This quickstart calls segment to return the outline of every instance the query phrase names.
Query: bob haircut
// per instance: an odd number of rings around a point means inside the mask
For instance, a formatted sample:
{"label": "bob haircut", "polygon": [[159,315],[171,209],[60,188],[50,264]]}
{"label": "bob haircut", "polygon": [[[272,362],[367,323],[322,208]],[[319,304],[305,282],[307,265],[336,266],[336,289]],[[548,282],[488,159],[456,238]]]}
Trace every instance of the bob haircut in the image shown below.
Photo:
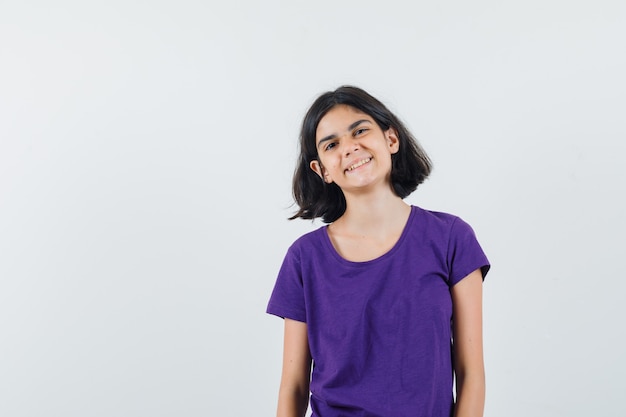
{"label": "bob haircut", "polygon": [[327,92],[318,97],[310,107],[304,118],[299,139],[300,152],[293,179],[293,197],[300,208],[290,219],[313,219],[321,217],[324,223],[331,223],[343,215],[346,209],[346,201],[342,190],[334,183],[327,184],[309,167],[312,160],[319,160],[316,145],[316,132],[319,122],[330,110],[339,105],[347,105],[371,117],[384,132],[392,127],[397,131],[399,142],[399,152],[392,154],[391,185],[394,193],[401,198],[408,197],[431,173],[432,164],[428,156],[405,126],[385,105],[362,89],[352,86],[342,86],[333,91]]}

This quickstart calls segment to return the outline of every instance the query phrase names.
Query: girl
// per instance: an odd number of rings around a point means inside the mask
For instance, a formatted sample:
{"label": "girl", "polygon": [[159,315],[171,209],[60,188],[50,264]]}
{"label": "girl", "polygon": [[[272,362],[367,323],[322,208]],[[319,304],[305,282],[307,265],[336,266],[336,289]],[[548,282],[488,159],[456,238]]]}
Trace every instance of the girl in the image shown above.
{"label": "girl", "polygon": [[[293,194],[299,209],[292,218],[314,219],[319,217],[328,224],[301,237],[288,249],[266,311],[284,318],[284,341],[283,364],[278,404],[278,417],[304,417],[309,402],[314,417],[366,416],[371,417],[474,417],[483,415],[485,388],[482,343],[482,282],[489,268],[489,263],[469,225],[457,217],[408,205],[403,201],[431,172],[431,161],[400,120],[379,101],[358,87],[345,86],[319,96],[304,117],[300,139],[300,155],[293,181]],[[456,405],[453,393],[453,375],[456,383]]]}

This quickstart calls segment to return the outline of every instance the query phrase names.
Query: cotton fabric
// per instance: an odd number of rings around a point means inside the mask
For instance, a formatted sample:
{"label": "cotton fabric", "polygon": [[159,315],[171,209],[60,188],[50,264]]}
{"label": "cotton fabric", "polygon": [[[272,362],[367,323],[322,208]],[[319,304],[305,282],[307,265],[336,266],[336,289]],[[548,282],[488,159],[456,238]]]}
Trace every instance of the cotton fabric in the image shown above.
{"label": "cotton fabric", "polygon": [[342,258],[333,247],[325,226],[304,235],[294,242],[288,250],[278,275],[267,309],[270,314],[307,323],[309,345],[313,361],[310,403],[313,417],[421,417],[450,417],[453,409],[453,374],[451,340],[452,305],[450,288],[476,269],[481,269],[484,278],[491,266],[469,225],[458,217],[413,206],[408,221],[399,239],[390,251],[372,261],[354,262]]}

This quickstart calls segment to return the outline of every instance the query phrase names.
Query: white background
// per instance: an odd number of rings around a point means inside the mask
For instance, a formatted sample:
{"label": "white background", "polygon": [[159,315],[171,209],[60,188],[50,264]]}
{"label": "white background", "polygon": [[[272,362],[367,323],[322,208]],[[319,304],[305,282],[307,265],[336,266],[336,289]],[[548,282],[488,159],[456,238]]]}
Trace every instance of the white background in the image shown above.
{"label": "white background", "polygon": [[485,346],[488,386],[486,416],[624,416],[624,294],[626,154],[626,3],[619,1],[274,1],[0,1],[0,416],[271,416],[275,411],[282,344],[282,321],[263,312],[287,246],[299,235],[322,224],[285,220],[293,211],[290,186],[300,120],[315,97],[342,84],[357,84],[382,100],[405,121],[436,163],[432,177],[406,201],[429,209],[452,212],[472,224],[494,267],[485,283]]}

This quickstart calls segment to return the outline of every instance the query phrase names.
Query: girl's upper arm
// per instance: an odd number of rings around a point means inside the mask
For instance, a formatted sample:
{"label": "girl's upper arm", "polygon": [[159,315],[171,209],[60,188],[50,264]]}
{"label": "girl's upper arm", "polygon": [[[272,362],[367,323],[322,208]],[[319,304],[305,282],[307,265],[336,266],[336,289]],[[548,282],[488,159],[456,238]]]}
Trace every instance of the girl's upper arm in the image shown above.
{"label": "girl's upper arm", "polygon": [[481,270],[477,269],[464,278],[452,287],[451,292],[453,304],[453,339],[455,354],[455,367],[457,371],[463,372],[475,370],[482,373],[484,368],[483,361],[482,320],[482,284],[483,278]]}
{"label": "girl's upper arm", "polygon": [[306,323],[286,318],[284,319],[284,336],[283,359],[282,383],[290,386],[308,390],[311,366],[311,357],[308,342],[307,327]]}

